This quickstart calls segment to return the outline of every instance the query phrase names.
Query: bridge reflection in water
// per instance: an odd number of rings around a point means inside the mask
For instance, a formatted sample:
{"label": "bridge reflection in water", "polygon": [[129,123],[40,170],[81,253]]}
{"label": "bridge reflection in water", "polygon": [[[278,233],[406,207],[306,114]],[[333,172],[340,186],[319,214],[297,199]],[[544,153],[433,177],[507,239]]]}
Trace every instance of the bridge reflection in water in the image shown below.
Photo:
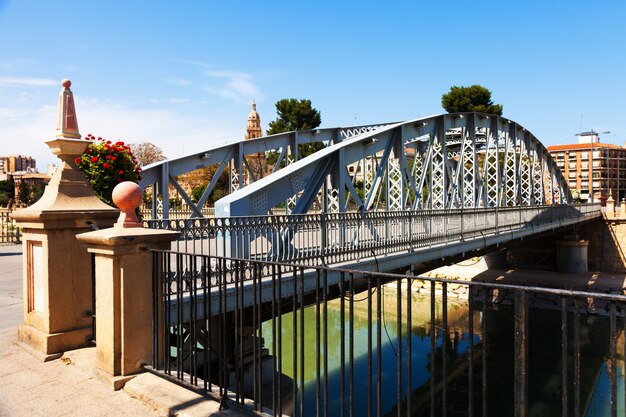
{"label": "bridge reflection in water", "polygon": [[[414,295],[410,334],[411,342],[411,397],[401,401],[401,415],[406,415],[406,401],[412,402],[412,415],[431,415],[432,369],[440,369],[445,342],[448,366],[447,411],[449,416],[468,416],[469,343],[473,341],[474,358],[476,391],[475,414],[481,416],[482,353],[486,354],[486,390],[488,397],[488,415],[506,416],[514,414],[506,410],[513,410],[513,312],[510,306],[502,305],[482,311],[474,311],[472,319],[475,332],[471,338],[469,330],[469,308],[465,301],[450,301],[447,306],[447,332],[443,329],[441,300],[435,301],[436,320],[433,328],[430,319],[431,303],[430,296]],[[562,401],[561,378],[561,314],[556,310],[532,309],[529,316],[529,326],[533,329],[529,337],[529,382],[528,415],[552,416],[561,414]],[[581,365],[581,400],[590,416],[610,416],[610,408],[608,399],[610,386],[607,362],[610,320],[606,317],[589,316],[580,321],[581,355],[585,358]],[[293,327],[293,320],[300,321],[300,312],[284,314],[282,331],[283,351],[279,354],[270,342],[267,346],[271,355],[281,355],[283,363],[283,373],[291,378],[297,377],[297,372],[304,372],[304,409],[306,415],[316,415],[316,341],[316,306],[304,308],[304,367],[295,373],[293,366],[293,352],[299,352],[300,331]],[[396,300],[399,292],[393,287],[384,287],[382,309],[383,315],[382,368],[382,415],[397,415],[397,377],[390,369],[395,369],[398,357]],[[366,416],[371,407],[378,408],[376,397],[368,406],[368,333],[374,338],[378,331],[377,324],[368,332],[366,292],[355,295],[354,312],[354,366],[355,392],[354,415]],[[328,360],[328,416],[341,416],[340,396],[342,327],[348,329],[352,324],[341,322],[341,301],[335,300],[328,304],[328,351],[319,353]],[[442,406],[441,375],[434,374],[436,415],[440,415]],[[624,363],[622,359],[618,366],[618,391],[624,390]],[[262,334],[265,340],[272,340],[271,320],[263,324]],[[405,316],[400,319],[403,343],[408,339],[407,320]],[[623,398],[618,398],[618,415],[624,415]],[[403,374],[401,391],[407,391],[408,375]],[[375,381],[379,379],[374,369],[371,390],[376,391]],[[402,358],[402,368],[408,369],[406,350]],[[481,335],[481,320],[485,317],[485,333]],[[623,346],[624,336],[622,332],[617,343]],[[404,312],[406,308],[406,295],[402,295]],[[483,342],[486,338],[488,348],[483,352]],[[344,413],[348,416],[350,410],[346,403]],[[345,396],[350,396],[347,386]],[[345,334],[344,344],[349,343]]]}

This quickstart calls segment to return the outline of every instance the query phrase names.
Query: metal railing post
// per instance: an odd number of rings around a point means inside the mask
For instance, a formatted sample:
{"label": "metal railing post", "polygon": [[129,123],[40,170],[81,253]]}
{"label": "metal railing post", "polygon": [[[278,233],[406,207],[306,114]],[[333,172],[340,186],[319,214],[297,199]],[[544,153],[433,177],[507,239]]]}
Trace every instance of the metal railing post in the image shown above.
{"label": "metal railing post", "polygon": [[464,238],[463,232],[464,230],[464,216],[463,209],[464,209],[463,205],[461,205],[460,224],[460,238],[463,242]]}
{"label": "metal railing post", "polygon": [[326,255],[327,253],[328,234],[327,227],[327,213],[321,213],[321,220],[320,225],[321,229],[320,234],[321,232],[321,256],[322,262],[325,266],[327,263]]}
{"label": "metal railing post", "polygon": [[528,401],[528,383],[527,379],[528,369],[528,292],[519,290],[515,292],[514,343],[514,415],[517,417],[524,417],[527,415]]}
{"label": "metal railing post", "polygon": [[495,208],[495,231],[497,235],[498,233],[499,215],[498,212],[498,205],[496,205]]}

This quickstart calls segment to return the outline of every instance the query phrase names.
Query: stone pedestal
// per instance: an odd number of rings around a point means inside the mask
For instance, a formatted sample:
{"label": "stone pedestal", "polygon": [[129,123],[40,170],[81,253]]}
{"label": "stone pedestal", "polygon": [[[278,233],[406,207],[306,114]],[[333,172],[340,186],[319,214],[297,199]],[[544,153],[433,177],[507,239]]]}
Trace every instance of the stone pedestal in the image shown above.
{"label": "stone pedestal", "polygon": [[114,223],[119,211],[101,202],[94,194],[84,175],[74,164],[74,159],[88,147],[88,141],[73,139],[57,139],[47,143],[55,154],[63,161],[53,176],[42,197],[37,203],[27,208],[11,213],[23,233],[23,266],[24,322],[18,327],[18,340],[44,360],[52,359],[61,355],[63,351],[88,346],[92,333],[92,278],[91,257],[83,246],[76,241],[76,235],[91,230],[93,226],[108,227]]}
{"label": "stone pedestal", "polygon": [[614,217],[615,213],[615,202],[611,195],[610,194],[608,198],[606,201],[606,208],[605,212],[607,217]]}
{"label": "stone pedestal", "polygon": [[115,227],[109,229],[90,232],[78,235],[77,239],[87,246],[89,252],[95,254],[96,284],[95,292],[96,300],[96,373],[116,390],[122,388],[125,382],[142,369],[143,365],[151,363],[153,342],[153,289],[152,285],[153,255],[148,249],[169,249],[171,242],[179,236],[178,232],[138,228]]}

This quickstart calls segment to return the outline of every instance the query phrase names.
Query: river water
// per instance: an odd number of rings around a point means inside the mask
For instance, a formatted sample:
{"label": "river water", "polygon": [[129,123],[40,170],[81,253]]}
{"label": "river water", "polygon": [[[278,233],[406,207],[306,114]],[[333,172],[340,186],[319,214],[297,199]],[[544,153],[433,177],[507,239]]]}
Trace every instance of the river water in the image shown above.
{"label": "river water", "polygon": [[[435,361],[435,383],[441,381],[442,345],[446,343],[448,376],[447,409],[449,416],[467,416],[469,397],[469,345],[473,342],[474,414],[480,415],[485,405],[490,416],[513,416],[513,410],[514,326],[512,310],[509,306],[498,305],[474,311],[472,318],[474,333],[470,339],[468,305],[465,301],[448,300],[447,309],[448,332],[444,332],[442,326],[442,305],[439,297],[435,304],[436,313],[435,328],[431,328],[431,302],[429,296],[411,295],[411,329],[407,328],[405,291],[402,296],[401,340],[398,348],[397,291],[387,286],[382,292],[382,315],[380,355],[382,372],[380,376],[381,404],[382,415],[397,415],[397,376],[398,350],[401,352],[402,385],[400,406],[404,416],[407,400],[411,402],[411,414],[415,416],[430,415],[431,361]],[[528,412],[530,416],[560,416],[562,406],[561,311],[530,308],[529,320]],[[610,416],[608,358],[609,318],[584,315],[581,319],[580,335],[581,351],[581,416]],[[364,293],[354,296],[354,416],[367,416],[370,409],[375,416],[378,407],[376,393],[378,388],[377,357],[376,295],[372,293],[373,319],[371,330],[373,352],[371,382],[372,400],[368,404],[368,295]],[[318,406],[316,394],[317,385],[316,370],[317,350],[324,357],[323,338],[324,328],[321,307],[319,313],[321,326],[319,344],[316,329],[317,308],[312,306],[304,309],[304,416],[316,416]],[[328,416],[341,416],[341,305],[339,300],[333,300],[327,305],[328,359]],[[282,342],[281,367],[284,374],[300,383],[302,369],[293,370],[294,345],[300,358],[300,311],[282,316]],[[349,316],[347,300],[344,306],[345,415],[349,415]],[[620,333],[618,341],[618,416],[624,416],[624,359],[622,355],[625,337]],[[573,405],[573,315],[569,316],[570,351],[568,392],[570,416]],[[263,324],[263,337],[271,355],[277,356],[272,341],[272,322]],[[411,342],[411,394],[407,396],[408,373],[407,350],[409,337]],[[486,360],[486,404],[482,399],[483,359]],[[436,414],[441,414],[441,390],[436,388]],[[325,403],[323,384],[319,397],[323,408]],[[435,342],[434,356],[431,350],[432,338]],[[480,331],[485,320],[485,335]],[[299,397],[295,410],[301,406]],[[624,327],[618,321],[618,329]]]}

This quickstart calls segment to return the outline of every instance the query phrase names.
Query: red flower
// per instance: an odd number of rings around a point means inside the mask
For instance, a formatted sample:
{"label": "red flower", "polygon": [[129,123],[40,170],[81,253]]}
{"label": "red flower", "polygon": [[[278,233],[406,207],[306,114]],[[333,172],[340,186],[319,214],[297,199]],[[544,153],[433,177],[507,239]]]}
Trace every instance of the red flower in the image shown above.
{"label": "red flower", "polygon": [[111,165],[107,163],[104,163],[103,166],[103,168],[107,169],[111,167]]}
{"label": "red flower", "polygon": [[112,161],[116,161],[117,158],[115,157],[117,156],[111,155],[110,154],[110,158]]}
{"label": "red flower", "polygon": [[97,156],[93,156],[91,159],[91,162],[98,162],[99,158]]}
{"label": "red flower", "polygon": [[119,175],[123,175],[124,174],[124,170],[119,170],[118,174],[119,172]]}
{"label": "red flower", "polygon": [[76,157],[74,161],[76,164],[80,164],[81,160],[81,159],[80,157]]}

